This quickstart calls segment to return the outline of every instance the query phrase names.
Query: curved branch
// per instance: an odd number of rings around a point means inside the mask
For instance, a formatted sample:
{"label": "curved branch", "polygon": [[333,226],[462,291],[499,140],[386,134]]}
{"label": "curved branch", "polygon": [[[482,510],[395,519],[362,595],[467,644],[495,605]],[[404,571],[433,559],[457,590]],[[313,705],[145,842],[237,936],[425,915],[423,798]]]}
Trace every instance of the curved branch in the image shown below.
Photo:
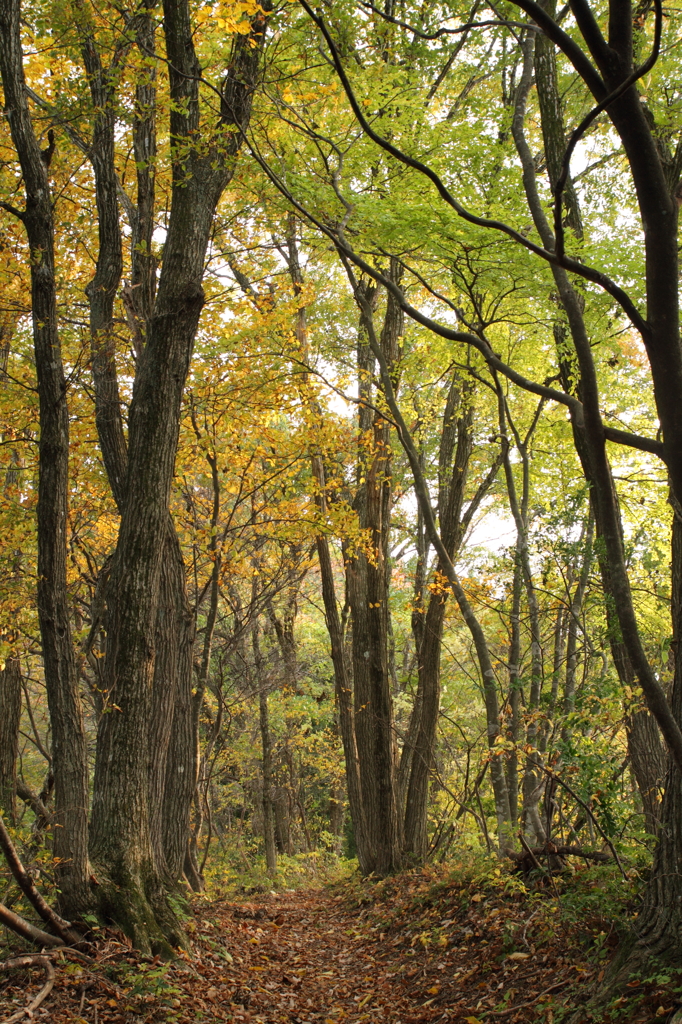
{"label": "curved branch", "polygon": [[401,290],[387,277],[356,253],[337,232],[321,221],[297,200],[257,150],[251,141],[245,140],[250,152],[273,184],[295,209],[322,233],[332,241],[342,260],[347,260],[383,286],[392,294],[406,314],[413,320],[444,339],[470,345],[482,355],[490,368],[494,369],[525,390],[561,404],[574,411],[578,421],[582,423],[582,404],[577,398],[564,392],[528,379],[503,361],[492,349],[488,342],[470,332],[458,331],[441,324],[424,314],[406,300]]}
{"label": "curved branch", "polygon": [[43,931],[21,917],[0,903],[0,924],[32,943],[44,947],[55,947],[63,945],[63,939]]}
{"label": "curved branch", "polygon": [[511,0],[514,4],[528,14],[544,33],[565,55],[586,84],[596,99],[600,100],[607,94],[607,88],[601,76],[582,49],[567,33],[563,31],[551,15],[538,3],[533,0]]}
{"label": "curved branch", "polygon": [[83,939],[71,928],[70,923],[66,921],[50,908],[26,871],[21,862],[4,823],[2,815],[0,813],[0,844],[11,871],[17,883],[43,920],[54,928],[60,938],[60,942],[68,945],[79,943]]}
{"label": "curved branch", "polygon": [[605,426],[603,428],[605,438],[611,442],[653,454],[665,461],[664,452],[664,446],[662,442],[616,428]]}
{"label": "curved branch", "polygon": [[426,41],[433,41],[445,35],[455,35],[467,32],[472,29],[496,26],[523,29],[528,29],[527,24],[499,19],[494,19],[477,22],[471,21],[455,28],[442,28],[433,33],[425,33],[413,26],[394,17],[366,0],[360,0],[360,4],[378,15],[384,20],[413,33],[416,37]]}
{"label": "curved branch", "polygon": [[[343,87],[354,115],[367,136],[386,152],[405,165],[417,171],[433,183],[442,199],[464,220],[472,225],[498,231],[506,235],[518,244],[550,264],[560,267],[600,286],[618,303],[636,328],[644,337],[648,332],[647,323],[627,293],[606,275],[594,268],[589,267],[572,258],[550,251],[531,241],[518,231],[502,221],[474,215],[459,203],[436,172],[431,167],[408,155],[374,130],[366,118],[341,61],[339,53],[323,18],[315,13],[306,0],[298,1],[322,34],[329,48],[335,70]],[[578,52],[584,57],[578,46]]]}
{"label": "curved branch", "polygon": [[54,987],[55,979],[55,971],[54,967],[48,958],[37,954],[11,958],[0,965],[0,970],[7,970],[37,966],[43,967],[46,973],[46,979],[44,985],[27,1006],[17,1011],[5,1020],[2,1024],[14,1024],[26,1018],[32,1020],[35,1010],[43,1003]]}
{"label": "curved branch", "polygon": [[0,201],[0,209],[4,210],[21,221],[25,223],[25,214],[21,211],[16,208],[11,204],[4,201]]}
{"label": "curved branch", "polygon": [[661,0],[653,0],[656,14],[653,48],[650,56],[640,67],[636,69],[615,89],[588,113],[571,135],[563,158],[561,171],[554,190],[555,203],[554,207],[555,251],[558,257],[562,258],[564,254],[564,235],[562,219],[562,195],[567,183],[572,155],[577,144],[594,121],[608,106],[622,95],[639,79],[649,72],[657,62],[660,50],[662,27],[662,7]]}

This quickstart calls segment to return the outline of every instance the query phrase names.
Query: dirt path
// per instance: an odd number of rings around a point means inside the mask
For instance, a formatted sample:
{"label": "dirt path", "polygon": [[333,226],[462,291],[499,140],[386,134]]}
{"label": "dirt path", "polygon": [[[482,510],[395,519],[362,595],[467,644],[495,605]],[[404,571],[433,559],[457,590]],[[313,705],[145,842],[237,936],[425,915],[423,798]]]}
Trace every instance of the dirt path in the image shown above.
{"label": "dirt path", "polygon": [[[544,972],[529,952],[515,954],[502,965],[495,962],[496,944],[468,941],[475,936],[467,917],[463,928],[447,918],[400,930],[387,921],[385,932],[368,909],[350,910],[341,899],[324,891],[262,897],[248,904],[214,903],[198,937],[205,949],[201,969],[209,986],[197,1008],[207,1016],[194,1019],[247,1021],[256,1024],[306,1024],[371,1021],[410,1024],[422,1022],[475,1020],[478,1007],[498,1004],[506,992],[509,1007],[525,1003],[531,997],[536,1010]],[[553,961],[546,998],[564,989],[579,976],[567,969],[560,977]],[[522,1009],[498,1012],[494,1019],[515,1022],[538,1019],[525,1004]],[[463,947],[454,944],[461,934]]]}
{"label": "dirt path", "polygon": [[[220,988],[211,1009],[218,1009],[226,990],[233,1005],[225,1018],[271,1024],[305,1024],[309,1022],[382,1020],[402,1023],[433,1020],[435,1002],[451,965],[446,954],[428,970],[423,970],[423,957],[413,951],[407,957],[355,914],[340,906],[340,901],[320,892],[262,898],[246,906],[215,905],[214,932],[232,936],[229,946],[233,964],[220,960]],[[219,947],[221,942],[213,942],[202,923],[202,942]],[[210,974],[217,967],[216,948],[212,950]]]}

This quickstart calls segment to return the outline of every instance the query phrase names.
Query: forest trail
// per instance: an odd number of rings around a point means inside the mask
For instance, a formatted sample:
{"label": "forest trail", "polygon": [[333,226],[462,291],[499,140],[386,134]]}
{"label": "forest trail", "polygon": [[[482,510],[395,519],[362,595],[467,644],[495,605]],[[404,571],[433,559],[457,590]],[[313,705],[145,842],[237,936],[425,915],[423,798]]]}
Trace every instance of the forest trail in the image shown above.
{"label": "forest trail", "polygon": [[[534,907],[500,890],[447,889],[433,899],[433,890],[412,875],[387,890],[382,882],[376,900],[366,888],[350,893],[346,887],[254,895],[241,901],[197,899],[191,929],[193,945],[192,953],[168,966],[140,956],[111,937],[99,947],[95,963],[85,967],[76,962],[58,962],[55,988],[33,1019],[58,1024],[192,1024],[224,1021],[239,1024],[431,1024],[442,1021],[477,1024],[542,1022],[556,1024],[584,1000],[592,982],[603,976],[603,966],[586,956],[577,929],[553,919],[552,901],[541,898]],[[618,1007],[618,1022],[668,1021],[675,1004],[662,989],[643,985]],[[40,970],[13,974],[9,985],[0,977],[0,1020],[28,1003],[43,979]]]}

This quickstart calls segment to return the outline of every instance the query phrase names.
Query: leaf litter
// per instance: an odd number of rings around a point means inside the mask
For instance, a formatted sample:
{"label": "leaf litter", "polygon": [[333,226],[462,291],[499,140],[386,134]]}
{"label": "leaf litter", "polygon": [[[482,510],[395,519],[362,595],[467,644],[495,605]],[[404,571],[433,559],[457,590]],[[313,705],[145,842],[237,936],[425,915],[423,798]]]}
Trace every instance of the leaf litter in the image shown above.
{"label": "leaf litter", "polygon": [[[57,976],[50,998],[30,1019],[58,1024],[177,1024],[229,1021],[235,1024],[360,1024],[366,1022],[421,1024],[450,1021],[471,1024],[522,1024],[533,1021],[558,1024],[585,1004],[593,985],[602,979],[613,936],[597,932],[601,961],[594,956],[594,922],[586,921],[583,928],[568,928],[559,914],[556,899],[545,893],[529,894],[523,886],[505,886],[502,879],[479,884],[457,881],[433,869],[411,872],[383,881],[346,882],[326,889],[279,893],[260,893],[238,900],[195,898],[188,926],[193,948],[170,964],[136,954],[120,936],[108,932],[89,963],[72,957],[69,949],[53,955]],[[638,1023],[669,1020],[680,1002],[666,977],[631,985],[629,993],[601,1020]],[[0,1022],[29,1004],[45,975],[33,968],[0,976]]]}

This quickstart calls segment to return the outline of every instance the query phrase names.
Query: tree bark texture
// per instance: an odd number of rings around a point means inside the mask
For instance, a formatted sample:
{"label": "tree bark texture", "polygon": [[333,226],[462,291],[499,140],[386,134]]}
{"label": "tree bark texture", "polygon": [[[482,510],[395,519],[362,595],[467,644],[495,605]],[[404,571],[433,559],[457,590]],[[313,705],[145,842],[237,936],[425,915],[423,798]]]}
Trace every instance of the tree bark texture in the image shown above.
{"label": "tree bark texture", "polygon": [[38,381],[40,427],[38,509],[38,609],[47,695],[52,732],[52,753],[55,782],[55,822],[53,846],[62,909],[69,917],[83,911],[90,903],[87,849],[88,779],[85,738],[70,624],[70,611],[66,582],[69,426],[65,379],[58,333],[54,260],[54,226],[48,175],[30,117],[25,89],[20,32],[20,7],[17,0],[2,0],[0,7],[0,59],[6,114],[24,178],[26,205],[22,217],[31,251],[31,292],[34,346]]}
{"label": "tree bark texture", "polygon": [[21,664],[17,656],[9,656],[0,672],[0,810],[12,824],[16,821],[16,765],[19,748],[19,730],[21,717],[22,701]]}
{"label": "tree bark texture", "polygon": [[[448,593],[439,584],[430,596],[421,631],[416,634],[418,681],[416,700],[403,751],[408,753],[410,766],[407,781],[404,814],[404,853],[418,863],[425,859],[428,845],[427,818],[430,778],[433,766],[440,702],[440,675],[441,643]],[[450,387],[445,407],[439,454],[439,525],[444,545],[453,561],[467,527],[462,517],[469,463],[473,448],[473,409],[468,392],[455,376]],[[438,562],[435,576],[437,583],[443,577],[443,566]],[[470,505],[478,505],[484,494],[480,491]]]}
{"label": "tree bark texture", "polygon": [[[401,866],[402,829],[399,812],[392,697],[388,658],[388,595],[390,576],[388,549],[392,497],[390,429],[384,417],[361,405],[359,423],[358,485],[355,506],[361,528],[365,534],[368,550],[359,550],[347,559],[348,598],[351,610],[355,726],[365,818],[373,852],[373,871],[382,876],[396,870]],[[394,297],[389,294],[379,343],[392,372],[397,373],[399,358],[399,341],[403,328],[402,312]],[[371,387],[374,361],[364,340],[364,332],[374,328],[370,323],[362,323],[359,333],[358,361],[361,395]],[[397,263],[391,268],[395,281],[400,281]]]}
{"label": "tree bark texture", "polygon": [[[102,717],[98,735],[92,823],[92,855],[109,884],[100,886],[104,912],[118,921],[141,949],[164,945],[164,937],[172,942],[182,941],[181,932],[163,899],[152,847],[149,810],[148,734],[154,678],[156,622],[169,501],[178,437],[182,395],[204,297],[201,285],[206,251],[217,203],[233,173],[243,128],[248,124],[265,26],[265,15],[256,15],[250,35],[236,37],[232,63],[224,84],[222,117],[212,138],[199,147],[193,145],[200,127],[198,78],[200,71],[193,45],[189,7],[185,0],[168,0],[164,5],[164,28],[171,86],[171,134],[174,139],[171,211],[157,292],[137,370],[129,416],[128,455],[125,500],[108,594],[109,618],[106,658],[106,678],[110,711]],[[186,694],[179,695],[182,704],[189,710]]]}

